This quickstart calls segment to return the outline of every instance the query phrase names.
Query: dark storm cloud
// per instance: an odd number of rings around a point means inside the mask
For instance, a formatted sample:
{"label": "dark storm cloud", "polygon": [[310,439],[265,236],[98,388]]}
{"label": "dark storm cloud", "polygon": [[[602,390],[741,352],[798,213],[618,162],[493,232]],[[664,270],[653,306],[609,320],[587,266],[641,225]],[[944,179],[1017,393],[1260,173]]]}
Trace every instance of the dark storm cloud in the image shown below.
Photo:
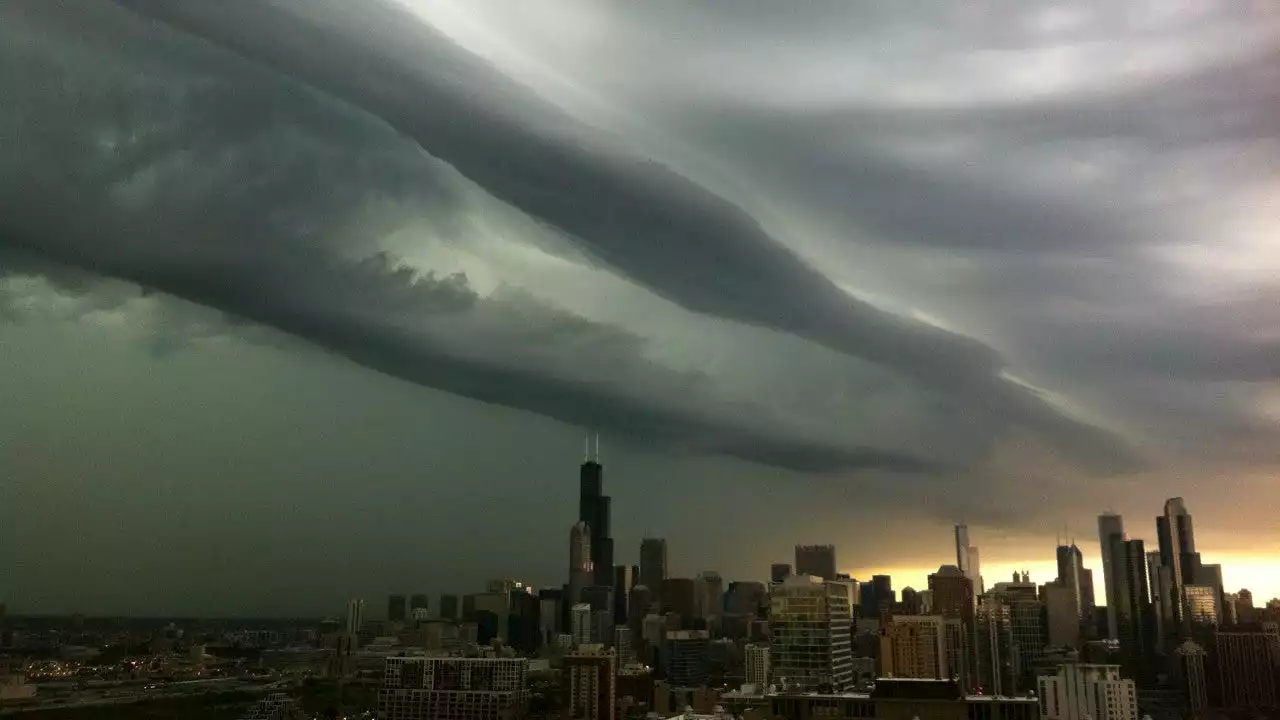
{"label": "dark storm cloud", "polygon": [[[935,463],[911,455],[799,438],[771,421],[763,408],[736,405],[716,395],[702,376],[671,370],[645,359],[645,341],[630,332],[559,311],[509,289],[481,298],[463,276],[438,277],[418,272],[372,249],[378,223],[357,213],[370,196],[409,203],[447,229],[460,199],[442,167],[364,120],[287,81],[239,65],[218,74],[199,72],[205,55],[165,38],[173,65],[186,65],[196,80],[178,83],[172,71],[130,76],[128,66],[147,57],[147,49],[119,58],[127,69],[67,80],[62,95],[44,93],[53,77],[89,69],[41,44],[89,19],[67,6],[49,9],[48,26],[18,26],[33,45],[15,56],[0,84],[23,111],[11,116],[6,129],[27,141],[12,153],[10,171],[0,175],[6,224],[0,242],[36,257],[7,254],[7,272],[43,276],[81,298],[103,290],[75,267],[123,278],[298,336],[374,370],[467,397],[532,411],[616,435],[688,450],[726,454],[791,469],[825,472],[864,468],[928,471]],[[129,37],[138,21],[92,8],[100,43]],[[113,284],[110,308],[123,302]],[[81,116],[67,118],[68,97]],[[73,266],[42,264],[40,257]]]}
{"label": "dark storm cloud", "polygon": [[[208,38],[323,89],[382,118],[497,197],[569,234],[600,262],[689,309],[801,335],[838,351],[891,368],[930,387],[968,397],[980,409],[1043,432],[1096,469],[1117,470],[1132,467],[1136,460],[1115,437],[1062,416],[1040,400],[999,378],[1003,362],[995,351],[967,337],[887,313],[849,296],[771,237],[743,210],[661,165],[628,153],[606,136],[582,126],[405,13],[379,1],[343,6],[319,3],[241,6],[233,13],[198,2],[158,3],[147,0],[122,0],[122,4]],[[973,220],[979,222],[996,201],[975,196]],[[897,206],[895,198],[879,195],[866,199],[869,204]],[[984,233],[996,234],[999,222],[981,220]]]}

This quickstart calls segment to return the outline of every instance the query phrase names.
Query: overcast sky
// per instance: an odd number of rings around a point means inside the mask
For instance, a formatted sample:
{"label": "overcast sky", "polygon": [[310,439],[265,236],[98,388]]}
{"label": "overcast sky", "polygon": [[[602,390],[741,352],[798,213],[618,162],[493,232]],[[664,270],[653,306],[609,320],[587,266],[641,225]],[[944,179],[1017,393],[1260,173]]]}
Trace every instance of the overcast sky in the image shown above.
{"label": "overcast sky", "polygon": [[618,560],[635,563],[642,535],[669,537],[674,572],[759,580],[799,542],[832,542],[850,573],[894,570],[899,589],[953,558],[949,524],[966,521],[994,582],[1016,565],[1047,582],[1056,535],[1076,537],[1097,567],[1096,514],[1123,512],[1131,536],[1154,542],[1154,519],[1167,496],[1185,496],[1206,561],[1224,561],[1228,588],[1280,596],[1280,13],[1271,2],[853,2],[510,0],[276,0],[227,6],[199,0],[11,0],[0,5],[0,494],[0,595],[16,612],[339,613],[344,598],[394,592],[467,592],[500,575],[548,585],[564,582],[583,434],[600,433]]}

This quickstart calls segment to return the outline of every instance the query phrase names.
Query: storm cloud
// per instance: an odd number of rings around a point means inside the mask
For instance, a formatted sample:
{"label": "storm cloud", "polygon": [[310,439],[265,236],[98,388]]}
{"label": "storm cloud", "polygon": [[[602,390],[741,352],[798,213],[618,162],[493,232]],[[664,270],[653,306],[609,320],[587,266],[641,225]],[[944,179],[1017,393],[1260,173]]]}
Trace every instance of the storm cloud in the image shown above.
{"label": "storm cloud", "polygon": [[1040,527],[1048,514],[1086,514],[1143,496],[1153,484],[1212,476],[1243,487],[1275,469],[1280,417],[1280,261],[1273,208],[1280,189],[1280,31],[1269,6],[1121,7],[1086,2],[856,5],[831,1],[786,8],[763,0],[613,4],[568,0],[513,5],[505,0],[276,0],[227,6],[194,0],[16,0],[0,6],[0,323],[34,343],[65,328],[143,338],[154,363],[182,364],[250,345],[315,366],[318,352],[411,384],[377,393],[444,393],[479,402],[495,420],[512,408],[592,431],[722,495],[733,481],[805,485],[812,501],[884,508],[904,500],[930,517],[996,527]]}

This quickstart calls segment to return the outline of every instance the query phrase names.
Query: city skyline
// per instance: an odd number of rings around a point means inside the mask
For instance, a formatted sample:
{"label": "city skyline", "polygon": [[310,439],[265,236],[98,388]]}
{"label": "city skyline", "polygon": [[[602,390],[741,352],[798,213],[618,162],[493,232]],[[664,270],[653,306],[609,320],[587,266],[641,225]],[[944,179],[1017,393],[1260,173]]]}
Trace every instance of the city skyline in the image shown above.
{"label": "city skyline", "polygon": [[[1113,509],[1148,553],[1162,549],[1154,521],[1166,499],[1184,497],[1196,516],[1195,547],[1229,587],[1280,596],[1280,478],[1279,271],[1274,212],[1280,32],[1268,3],[1130,8],[1073,0],[1046,6],[813,3],[783,14],[775,2],[639,3],[400,0],[245,3],[215,14],[206,0],[6,0],[0,9],[0,138],[0,198],[0,598],[11,610],[155,615],[328,614],[354,596],[469,590],[504,574],[552,585],[565,581],[569,527],[585,516],[573,468],[585,430],[600,434],[609,487],[590,510],[611,524],[590,550],[636,565],[641,537],[668,539],[670,576],[761,580],[799,544],[835,544],[839,570],[921,589],[928,573],[955,561],[953,525],[965,523],[988,585],[1023,567],[1046,579],[1059,532],[1076,537],[1102,593],[1096,515]],[[1182,586],[1182,558],[1169,557],[1169,588]]]}

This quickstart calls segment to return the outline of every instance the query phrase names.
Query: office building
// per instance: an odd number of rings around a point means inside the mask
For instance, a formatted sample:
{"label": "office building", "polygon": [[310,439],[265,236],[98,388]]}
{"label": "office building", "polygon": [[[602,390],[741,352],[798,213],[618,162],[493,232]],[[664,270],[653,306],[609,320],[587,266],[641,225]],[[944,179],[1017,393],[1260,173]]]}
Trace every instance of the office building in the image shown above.
{"label": "office building", "polygon": [[1173,600],[1169,603],[1171,615],[1165,618],[1174,628],[1183,629],[1187,609],[1183,590],[1193,576],[1198,560],[1196,553],[1192,519],[1185,506],[1183,498],[1175,497],[1167,500],[1164,506],[1163,514],[1157,517],[1157,538],[1161,565],[1170,569],[1170,586],[1167,593]]}
{"label": "office building", "polygon": [[634,633],[628,626],[615,626],[612,645],[617,658],[617,663],[619,667],[625,666],[637,662],[638,656],[636,649],[638,634]]}
{"label": "office building", "polygon": [[594,584],[594,569],[593,571],[591,528],[586,522],[580,521],[572,526],[569,536],[569,595],[568,602],[573,603],[582,602],[582,593],[583,589]]}
{"label": "office building", "polygon": [[790,564],[784,563],[775,563],[771,565],[770,574],[770,581],[773,583],[781,583],[792,575],[792,568]]}
{"label": "office building", "polygon": [[663,582],[668,576],[668,551],[666,539],[661,538],[645,538],[641,541],[640,550],[640,574],[638,582],[645,585],[654,593],[659,593]]}
{"label": "office building", "polygon": [[388,596],[388,604],[387,619],[392,622],[396,622],[403,623],[407,617],[407,604],[405,595],[397,595]]}
{"label": "office building", "polygon": [[955,538],[956,566],[965,577],[969,578],[975,594],[979,594],[984,590],[981,577],[980,558],[979,549],[970,544],[968,529],[966,524],[959,524],[955,526]]}
{"label": "office building", "polygon": [[852,619],[848,586],[838,583],[827,583],[810,575],[795,575],[773,588],[770,595],[769,625],[773,640],[770,661],[775,681],[790,688],[830,688],[838,691],[847,688],[852,681],[851,658],[851,629]]}
{"label": "office building", "polygon": [[614,621],[616,625],[626,625],[628,621],[628,607],[631,590],[637,581],[633,566],[629,565],[615,565],[614,570],[613,599]]}
{"label": "office building", "polygon": [[997,595],[990,593],[980,597],[976,615],[975,647],[977,688],[983,693],[989,695],[1015,695],[1020,688],[1021,663],[1017,646],[1014,641],[1011,612],[1008,605]]}
{"label": "office building", "polygon": [[837,574],[835,546],[829,545],[796,545],[795,550],[795,575],[810,575],[826,580],[835,580]]}
{"label": "office building", "polygon": [[364,600],[356,599],[348,601],[345,630],[346,634],[354,638],[358,636],[364,621]]}
{"label": "office building", "polygon": [[1084,618],[1083,585],[1083,555],[1078,547],[1073,543],[1069,545],[1059,545],[1056,549],[1057,571],[1056,583],[1071,593],[1074,610],[1078,623]]}
{"label": "office building", "polygon": [[768,598],[768,589],[764,583],[753,581],[736,581],[730,583],[728,592],[726,596],[726,612],[731,615],[750,616],[760,616],[763,609],[767,618]]}
{"label": "office building", "polygon": [[948,664],[946,619],[939,615],[911,615],[907,616],[892,616],[880,632],[880,676],[888,678],[907,678],[944,680],[951,679],[952,673]]}
{"label": "office building", "polygon": [[1119,599],[1116,594],[1117,586],[1117,576],[1112,559],[1112,549],[1116,540],[1126,540],[1122,517],[1114,514],[1103,514],[1098,517],[1099,539],[1104,579],[1105,600],[1107,611],[1107,636],[1114,640],[1118,639],[1118,625],[1117,610]]}
{"label": "office building", "polygon": [[1142,540],[1127,540],[1112,534],[1109,555],[1113,568],[1116,628],[1125,675],[1140,681],[1148,680],[1152,666],[1156,625],[1149,598],[1147,581],[1148,572],[1145,548]]}
{"label": "office building", "polygon": [[1040,594],[1046,621],[1047,644],[1051,647],[1058,648],[1068,647],[1073,648],[1080,648],[1080,632],[1079,597],[1076,588],[1068,586],[1059,579],[1041,586]]}
{"label": "office building", "polygon": [[719,573],[712,571],[704,571],[697,579],[695,599],[697,616],[706,620],[711,624],[715,622],[724,611],[724,583]]}
{"label": "office building", "polygon": [[1183,591],[1187,623],[1192,627],[1213,627],[1220,624],[1221,616],[1220,597],[1216,587],[1210,586],[1188,584],[1184,586]]}
{"label": "office building", "polygon": [[1280,662],[1275,645],[1276,635],[1248,629],[1233,629],[1214,633],[1214,641],[1221,706],[1228,709],[1269,709],[1280,708],[1280,697],[1277,693],[1277,667]]}
{"label": "office building", "polygon": [[[924,599],[921,593],[910,587],[906,587],[901,592],[900,599],[901,612],[894,614],[913,615],[924,614]],[[932,592],[930,596],[932,599]]]}
{"label": "office building", "polygon": [[449,594],[442,594],[440,600],[440,615],[441,619],[452,620],[457,620],[461,619],[459,613],[459,599],[457,595]]}
{"label": "office building", "polygon": [[612,643],[614,639],[614,635],[613,610],[593,610],[591,614],[591,643],[608,645]]}
{"label": "office building", "polygon": [[1043,655],[1048,640],[1043,609],[1040,601],[1038,588],[1025,573],[1014,573],[1015,580],[1011,582],[998,582],[988,594],[1008,607],[1012,641],[1016,648],[1018,686],[1024,688],[1033,686],[1035,682],[1035,665]]}
{"label": "office building", "polygon": [[579,521],[585,523],[589,529],[590,543],[590,558],[593,575],[593,584],[600,586],[613,586],[613,541],[611,535],[611,498],[603,494],[603,468],[599,461],[599,439],[597,435],[594,456],[588,449],[580,470],[580,490]]}
{"label": "office building", "polygon": [[429,610],[429,599],[426,594],[416,593],[409,598],[409,607],[411,617],[414,611],[419,610]]}
{"label": "office building", "polygon": [[539,608],[538,613],[538,622],[539,634],[542,644],[549,646],[554,644],[556,638],[562,631],[561,619],[562,615],[561,606],[562,599],[560,591],[553,591],[543,590],[538,599]]}
{"label": "office building", "polygon": [[1121,668],[1117,665],[1104,665],[1067,663],[1060,666],[1056,675],[1042,676],[1038,679],[1041,720],[1139,720],[1136,689],[1133,679],[1121,679]]}
{"label": "office building", "polygon": [[684,578],[667,578],[663,583],[662,589],[659,594],[663,614],[674,613],[678,615],[686,622],[697,616],[696,586],[694,579]]}
{"label": "office building", "polygon": [[615,720],[617,659],[613,650],[598,644],[581,646],[564,658],[564,668],[567,697],[564,703],[565,717],[575,720]]}
{"label": "office building", "polygon": [[663,668],[667,682],[674,688],[695,688],[706,684],[708,677],[708,660],[710,641],[710,633],[704,630],[678,630],[665,632],[661,656]]}
{"label": "office building", "polygon": [[745,646],[745,683],[754,684],[760,688],[766,687],[770,681],[770,646],[752,643]]}
{"label": "office building", "polygon": [[520,720],[526,714],[528,659],[517,658],[391,657],[386,659],[383,683],[378,694],[378,717],[382,720]]}
{"label": "office building", "polygon": [[632,587],[628,597],[628,613],[627,624],[637,635],[640,633],[643,620],[653,608],[654,602],[654,594],[646,584],[637,584]]}
{"label": "office building", "polygon": [[570,633],[575,646],[591,644],[592,626],[592,614],[591,605],[584,603],[573,604],[570,613]]}
{"label": "office building", "polygon": [[1176,679],[1183,695],[1185,710],[1195,715],[1203,711],[1208,705],[1208,692],[1205,662],[1207,652],[1199,645],[1191,640],[1186,640],[1174,651],[1177,659]]}

